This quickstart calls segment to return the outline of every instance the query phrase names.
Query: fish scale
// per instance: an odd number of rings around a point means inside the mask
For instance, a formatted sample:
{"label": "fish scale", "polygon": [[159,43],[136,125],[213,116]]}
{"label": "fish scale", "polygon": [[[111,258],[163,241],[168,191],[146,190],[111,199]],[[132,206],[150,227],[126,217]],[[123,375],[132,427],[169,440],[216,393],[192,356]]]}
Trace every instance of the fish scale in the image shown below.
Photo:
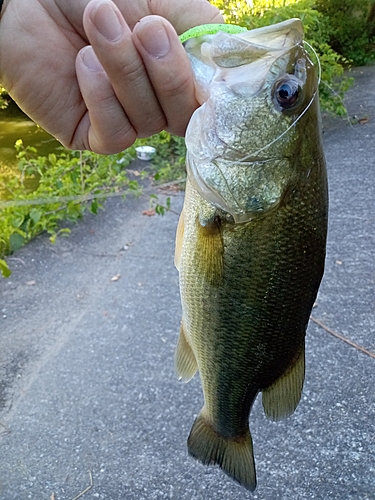
{"label": "fish scale", "polygon": [[[269,63],[262,89],[255,94],[244,95],[242,113],[237,112],[239,102],[237,92],[234,100],[222,98],[216,84],[222,85],[220,67],[207,84],[208,101],[194,115],[187,130],[188,176],[184,205],[176,237],[176,265],[179,270],[183,316],[175,360],[178,375],[187,382],[199,369],[205,404],[193,425],[188,440],[189,453],[204,464],[217,464],[230,476],[250,491],[255,489],[256,478],[251,435],[249,429],[249,414],[257,394],[261,392],[265,414],[274,421],[292,414],[300,400],[304,378],[304,342],[308,320],[323,275],[327,226],[327,185],[319,122],[319,104],[316,95],[316,78],[313,66],[306,55],[306,62],[302,61],[302,27],[299,19],[266,28],[274,50],[279,36],[283,48]],[[272,94],[279,81],[294,82],[295,74],[300,75],[302,62],[307,69],[306,81],[301,81],[297,104],[285,110],[278,107]],[[209,128],[222,137],[222,116],[226,117],[225,128],[232,129],[219,158],[211,153],[210,134],[203,136],[196,131]],[[242,163],[243,152],[253,152],[254,133],[259,144],[270,142],[266,159],[261,157]],[[215,35],[194,41],[192,52],[197,58],[199,42],[215,45]],[[241,37],[241,47],[247,36],[255,43],[257,33],[248,32],[225,37]],[[234,78],[227,84],[223,95],[231,93]],[[221,61],[226,52],[221,33]],[[231,38],[228,50],[235,50],[235,38]],[[256,30],[265,47],[264,31]],[[250,76],[253,61],[247,52]],[[245,131],[243,121],[255,129]],[[255,48],[256,57],[263,57],[262,51]],[[262,112],[268,117],[261,121]],[[236,147],[241,138],[241,148]]]}

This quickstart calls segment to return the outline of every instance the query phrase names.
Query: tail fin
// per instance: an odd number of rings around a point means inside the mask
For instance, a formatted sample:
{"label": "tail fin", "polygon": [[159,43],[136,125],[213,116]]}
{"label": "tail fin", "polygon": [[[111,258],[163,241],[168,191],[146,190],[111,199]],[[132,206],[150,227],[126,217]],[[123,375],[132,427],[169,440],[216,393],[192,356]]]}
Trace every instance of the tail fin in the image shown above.
{"label": "tail fin", "polygon": [[254,491],[256,487],[256,478],[255,465],[254,461],[252,440],[249,430],[245,435],[235,439],[229,439],[217,433],[201,413],[196,419],[192,427],[188,440],[188,448],[189,454],[206,465],[213,464],[218,464],[226,474],[250,491]]}

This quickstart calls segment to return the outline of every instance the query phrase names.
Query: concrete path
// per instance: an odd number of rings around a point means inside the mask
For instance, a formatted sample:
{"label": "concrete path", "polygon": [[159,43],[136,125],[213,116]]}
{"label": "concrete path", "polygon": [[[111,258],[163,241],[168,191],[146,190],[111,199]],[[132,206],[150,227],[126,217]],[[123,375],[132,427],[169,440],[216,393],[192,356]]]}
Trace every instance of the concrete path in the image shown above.
{"label": "concrete path", "polygon": [[[148,206],[147,197],[137,200],[110,200],[98,217],[89,217],[73,228],[72,235],[52,246],[44,235],[17,253],[12,278],[0,282],[1,341],[0,360],[0,499],[5,500],[71,500],[79,498],[110,500],[247,500],[375,500],[375,359],[336,338],[311,321],[307,338],[307,371],[303,399],[294,415],[280,424],[267,421],[257,400],[249,420],[253,435],[259,487],[253,495],[238,486],[215,467],[203,467],[187,455],[186,440],[193,420],[203,403],[198,376],[185,386],[174,377],[173,356],[181,315],[177,273],[173,266],[174,237],[178,216],[171,212],[162,218],[141,215]],[[330,120],[324,135],[330,182],[330,225],[326,272],[313,316],[325,325],[375,354],[375,67],[355,70],[356,84],[347,95],[348,113],[364,120],[352,127],[342,120]],[[181,210],[183,194],[172,195],[172,209]]]}

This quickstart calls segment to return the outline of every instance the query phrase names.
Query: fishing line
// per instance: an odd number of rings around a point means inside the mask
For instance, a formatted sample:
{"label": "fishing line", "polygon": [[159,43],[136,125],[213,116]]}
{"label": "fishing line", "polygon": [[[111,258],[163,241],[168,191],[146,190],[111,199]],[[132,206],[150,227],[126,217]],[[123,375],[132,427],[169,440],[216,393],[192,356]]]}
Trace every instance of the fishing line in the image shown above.
{"label": "fishing line", "polygon": [[317,53],[313,47],[306,41],[304,39],[303,43],[309,47],[313,53],[315,55],[318,66],[318,86],[321,82],[322,69],[321,66],[320,59]]}
{"label": "fishing line", "polygon": [[[260,153],[268,148],[278,141],[287,134],[304,115],[308,110],[312,104],[314,100],[317,95],[319,85],[321,81],[321,66],[319,57],[314,48],[307,42],[303,40],[303,43],[307,45],[313,52],[316,58],[318,66],[318,77],[317,88],[314,93],[310,101],[307,105],[303,111],[289,127],[281,134],[272,141],[265,146],[261,148],[254,153],[249,154],[242,158],[237,161],[239,162],[244,162],[248,159],[255,156],[255,157]],[[232,163],[238,163],[237,162]]]}
{"label": "fishing line", "polygon": [[178,180],[144,189],[127,189],[122,191],[116,192],[77,195],[46,198],[37,198],[28,200],[0,201],[0,209],[25,206],[31,206],[46,205],[60,203],[67,203],[72,201],[81,202],[88,202],[97,199],[104,199],[125,196],[131,194],[136,196],[144,194],[148,194],[152,193],[156,190],[164,189],[181,184],[186,181],[184,180]]}
{"label": "fishing line", "polygon": [[0,208],[8,208],[26,206],[30,206],[47,205],[59,203],[68,203],[73,201],[80,202],[86,202],[91,201],[95,199],[102,199],[120,196],[124,196],[130,193],[136,193],[133,191],[129,189],[123,191],[114,193],[103,193],[79,195],[65,196],[46,198],[39,198],[28,200],[4,201],[0,201]]}

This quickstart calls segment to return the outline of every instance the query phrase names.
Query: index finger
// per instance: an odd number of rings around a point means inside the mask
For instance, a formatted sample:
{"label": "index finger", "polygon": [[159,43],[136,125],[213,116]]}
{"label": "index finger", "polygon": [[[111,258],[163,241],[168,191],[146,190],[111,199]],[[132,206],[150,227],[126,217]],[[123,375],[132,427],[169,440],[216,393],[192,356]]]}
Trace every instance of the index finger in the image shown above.
{"label": "index finger", "polygon": [[177,135],[184,135],[191,115],[198,106],[195,96],[194,80],[191,65],[183,47],[173,27],[164,18],[157,16],[146,16],[136,25],[133,32],[134,43],[141,56],[154,92],[161,107],[167,123],[165,129]]}

